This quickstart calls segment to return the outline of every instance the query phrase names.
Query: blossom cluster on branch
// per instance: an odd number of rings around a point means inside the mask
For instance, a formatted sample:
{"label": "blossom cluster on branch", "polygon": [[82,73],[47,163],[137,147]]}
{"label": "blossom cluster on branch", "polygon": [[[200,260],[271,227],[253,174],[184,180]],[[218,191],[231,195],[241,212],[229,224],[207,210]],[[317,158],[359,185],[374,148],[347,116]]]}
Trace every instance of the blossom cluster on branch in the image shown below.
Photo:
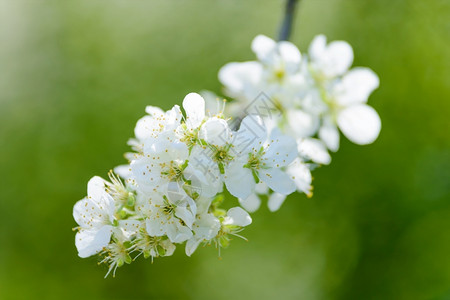
{"label": "blossom cluster on branch", "polygon": [[[353,51],[350,45],[343,41],[334,41],[328,44],[324,35],[318,35],[313,39],[307,55],[302,55],[299,50],[293,43],[286,41],[277,42],[263,35],[258,35],[250,45],[258,60],[254,61],[227,63],[219,72],[219,79],[225,88],[225,93],[234,100],[227,106],[227,113],[234,117],[256,114],[263,118],[265,123],[277,128],[285,134],[296,139],[299,157],[287,168],[287,172],[303,180],[297,184],[298,191],[311,195],[311,176],[309,171],[317,165],[327,165],[332,161],[328,150],[335,152],[339,149],[340,139],[338,128],[351,141],[360,145],[370,144],[378,137],[381,127],[381,121],[376,111],[366,104],[370,95],[379,85],[378,76],[368,68],[358,67],[350,69],[353,62]],[[256,210],[260,203],[259,198],[254,195],[240,203],[250,211]],[[276,209],[281,205],[286,196],[274,194],[268,208]],[[214,107],[217,98],[212,92],[204,92],[209,106]],[[263,195],[266,189],[262,187]]]}
{"label": "blossom cluster on branch", "polygon": [[[73,216],[78,225],[75,242],[80,258],[100,254],[101,262],[109,264],[109,273],[139,257],[153,258],[172,255],[177,245],[185,244],[185,252],[189,256],[201,245],[212,245],[219,249],[229,246],[232,237],[241,237],[240,232],[253,221],[248,213],[259,209],[262,198],[267,198],[270,211],[277,211],[288,195],[296,191],[312,196],[311,170],[318,165],[329,164],[331,160],[328,150],[337,151],[339,146],[339,129],[352,141],[359,144],[369,144],[377,138],[381,125],[378,115],[366,102],[371,92],[379,86],[378,77],[368,68],[355,68],[349,71],[353,58],[352,48],[346,43],[340,41],[327,44],[324,36],[316,37],[310,47],[308,56],[302,56],[296,46],[287,41],[277,42],[261,35],[253,40],[252,49],[256,54],[258,61],[226,64],[219,72],[219,78],[225,87],[225,92],[232,100],[229,104],[217,103],[216,97],[211,92],[187,94],[182,103],[183,110],[177,105],[167,112],[151,105],[146,108],[146,115],[136,123],[135,137],[128,142],[133,151],[125,154],[129,164],[117,167],[109,173],[109,181],[96,176],[89,181],[87,196],[74,205]],[[231,207],[224,202],[228,194],[238,199],[240,206]]]}

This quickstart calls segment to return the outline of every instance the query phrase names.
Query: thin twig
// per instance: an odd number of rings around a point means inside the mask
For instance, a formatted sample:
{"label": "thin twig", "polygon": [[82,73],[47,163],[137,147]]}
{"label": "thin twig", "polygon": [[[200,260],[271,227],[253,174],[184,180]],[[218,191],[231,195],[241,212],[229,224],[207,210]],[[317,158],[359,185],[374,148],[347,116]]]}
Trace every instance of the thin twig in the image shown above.
{"label": "thin twig", "polygon": [[292,30],[292,26],[294,18],[296,8],[298,4],[299,0],[286,0],[286,6],[284,19],[279,32],[278,40],[281,41],[289,40],[290,35]]}

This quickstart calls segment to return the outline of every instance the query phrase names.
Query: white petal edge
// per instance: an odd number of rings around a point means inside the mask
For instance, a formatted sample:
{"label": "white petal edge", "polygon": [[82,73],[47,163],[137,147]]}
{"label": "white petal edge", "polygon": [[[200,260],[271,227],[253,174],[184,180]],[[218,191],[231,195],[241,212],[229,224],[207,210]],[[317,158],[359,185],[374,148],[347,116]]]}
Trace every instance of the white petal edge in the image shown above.
{"label": "white petal edge", "polygon": [[379,87],[379,79],[375,72],[368,68],[363,68],[359,67],[351,70],[342,78],[342,82],[338,86],[342,91],[337,93],[336,99],[341,106],[346,106],[354,104],[362,103],[366,103],[370,95],[373,91]]}
{"label": "white petal edge", "polygon": [[325,35],[321,34],[316,36],[315,36],[311,43],[309,47],[308,52],[312,60],[318,60],[323,54],[325,50],[327,41]]}
{"label": "white petal edge", "polygon": [[269,210],[272,212],[279,210],[279,209],[284,202],[287,196],[277,193],[273,193],[273,194],[269,196],[268,205]]}
{"label": "white petal edge", "polygon": [[328,44],[326,52],[328,57],[328,69],[323,71],[331,77],[342,75],[349,69],[353,62],[353,50],[351,46],[347,42],[343,41],[334,41]]}
{"label": "white petal edge", "polygon": [[257,194],[251,194],[248,198],[244,199],[239,198],[239,202],[242,207],[249,212],[253,213],[254,212],[258,210],[261,204],[261,201]]}
{"label": "white petal edge", "polygon": [[218,77],[220,82],[224,85],[226,89],[226,93],[230,96],[234,97],[243,96],[243,95],[249,87],[255,86],[259,82],[263,72],[263,68],[260,62],[254,61],[249,61],[240,63],[236,62],[229,63],[225,65],[219,70]]}
{"label": "white petal edge", "polygon": [[293,193],[297,189],[294,182],[289,175],[279,169],[273,168],[272,169],[262,170],[258,173],[260,179],[266,183],[272,190],[281,194],[286,195]]}
{"label": "white petal edge", "polygon": [[264,62],[267,62],[271,60],[271,57],[277,45],[275,41],[268,37],[264,35],[257,35],[253,40],[251,46],[252,51],[257,55],[258,59]]}
{"label": "white petal edge", "polygon": [[319,133],[319,138],[324,142],[328,149],[334,152],[336,152],[339,148],[339,133],[335,125],[334,124],[328,123],[329,124],[325,124],[320,128]]}
{"label": "white petal edge", "polygon": [[284,61],[286,69],[289,71],[287,72],[293,73],[299,69],[301,60],[301,54],[299,50],[293,43],[286,41],[282,41],[278,43],[278,48],[282,61]]}
{"label": "white petal edge", "polygon": [[86,230],[82,229],[76,234],[75,239],[75,244],[77,248],[79,257],[84,258],[91,256],[100,252],[104,247],[108,245],[111,237],[112,231],[112,226],[106,225],[108,226],[104,226],[98,230],[95,229],[91,230]]}
{"label": "white petal edge", "polygon": [[224,225],[235,225],[244,227],[249,225],[252,223],[252,219],[248,213],[246,211],[239,207],[234,207],[230,209],[229,209],[226,216],[224,221],[223,222]]}
{"label": "white petal edge", "polygon": [[331,162],[331,157],[327,150],[325,144],[321,141],[317,139],[309,138],[301,139],[297,140],[298,148],[299,155],[316,163],[327,165]]}
{"label": "white petal edge", "polygon": [[248,198],[254,191],[256,184],[252,173],[250,169],[245,168],[241,165],[237,163],[230,163],[229,167],[225,171],[224,181],[226,186],[228,190],[233,196],[244,199]]}
{"label": "white petal edge", "polygon": [[183,107],[186,113],[187,120],[191,125],[192,129],[200,125],[201,121],[205,118],[205,102],[204,100],[199,94],[195,93],[188,93],[190,94],[186,95],[183,101]]}
{"label": "white petal edge", "polygon": [[354,143],[361,145],[364,145],[372,143],[377,139],[381,129],[381,121],[377,112],[370,106],[363,104],[351,106],[341,111],[338,116],[337,121],[339,128],[348,139]]}

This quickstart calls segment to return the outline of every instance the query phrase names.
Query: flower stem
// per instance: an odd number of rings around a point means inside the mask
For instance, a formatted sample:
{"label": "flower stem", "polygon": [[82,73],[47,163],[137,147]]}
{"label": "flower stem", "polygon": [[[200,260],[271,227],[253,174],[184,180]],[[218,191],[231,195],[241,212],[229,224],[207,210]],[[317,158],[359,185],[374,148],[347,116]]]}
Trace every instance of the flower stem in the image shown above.
{"label": "flower stem", "polygon": [[300,0],[286,0],[286,7],[285,12],[284,19],[281,25],[279,33],[278,40],[281,41],[289,40],[290,35],[292,30],[292,26],[294,18],[296,8],[299,1]]}

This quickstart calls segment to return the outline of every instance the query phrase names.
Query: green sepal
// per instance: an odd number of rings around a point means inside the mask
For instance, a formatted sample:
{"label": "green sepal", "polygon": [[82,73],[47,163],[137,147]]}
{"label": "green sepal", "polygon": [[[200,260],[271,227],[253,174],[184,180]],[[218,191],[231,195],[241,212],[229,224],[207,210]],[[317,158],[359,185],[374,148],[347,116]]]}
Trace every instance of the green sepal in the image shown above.
{"label": "green sepal", "polygon": [[125,259],[125,263],[127,264],[131,264],[132,260],[131,256],[128,254],[126,254]]}
{"label": "green sepal", "polygon": [[157,252],[159,256],[165,256],[166,252],[166,248],[165,250],[162,246],[158,245],[157,246]]}
{"label": "green sepal", "polygon": [[134,193],[130,192],[129,195],[127,202],[127,204],[126,205],[130,207],[133,207],[135,205],[135,201],[136,199]]}
{"label": "green sepal", "polygon": [[183,170],[188,166],[189,160],[186,160],[181,166],[181,170]]}
{"label": "green sepal", "polygon": [[221,247],[226,248],[228,247],[230,243],[230,238],[229,240],[228,236],[224,235],[219,238],[219,242]]}
{"label": "green sepal", "polygon": [[191,196],[193,200],[195,200],[199,198],[200,194],[198,192],[194,192]]}
{"label": "green sepal", "polygon": [[259,183],[260,179],[259,180],[258,174],[256,170],[252,170],[252,174],[256,183]]}
{"label": "green sepal", "polygon": [[[127,215],[127,212],[123,210],[122,210],[118,213],[121,220],[126,219]],[[119,226],[117,225],[119,224],[115,225],[115,226]],[[117,221],[116,219],[115,221]]]}
{"label": "green sepal", "polygon": [[221,174],[225,174],[224,164],[221,162],[218,164],[219,169]]}
{"label": "green sepal", "polygon": [[222,217],[226,216],[226,210],[217,208],[212,211],[212,212],[215,217]]}
{"label": "green sepal", "polygon": [[122,258],[118,258],[116,262],[117,263],[117,267],[120,267],[124,265],[124,260]]}

